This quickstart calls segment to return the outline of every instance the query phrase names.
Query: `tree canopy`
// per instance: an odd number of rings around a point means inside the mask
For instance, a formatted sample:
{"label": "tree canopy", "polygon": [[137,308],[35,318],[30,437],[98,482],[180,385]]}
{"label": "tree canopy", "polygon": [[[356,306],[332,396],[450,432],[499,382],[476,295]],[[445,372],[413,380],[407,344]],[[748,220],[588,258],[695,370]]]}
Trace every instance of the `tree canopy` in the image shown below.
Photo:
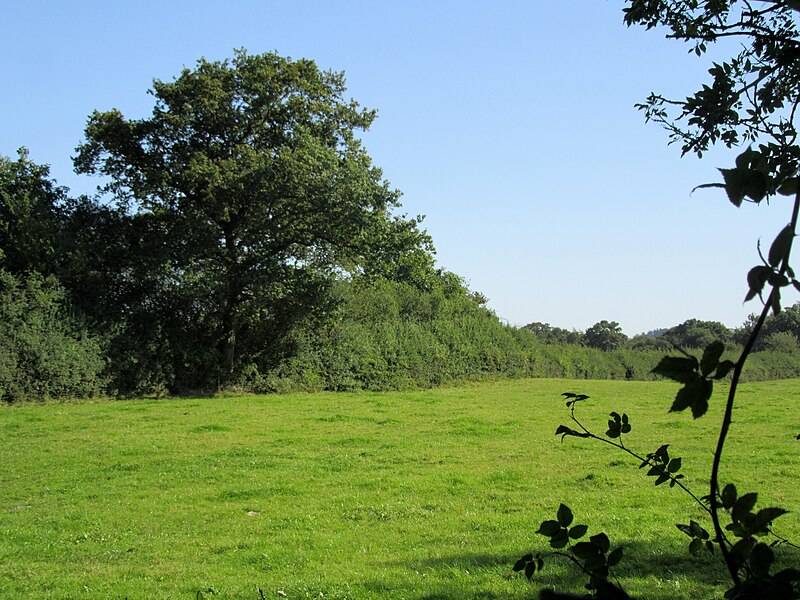
{"label": "tree canopy", "polygon": [[[432,265],[430,239],[417,228],[418,221],[393,216],[400,195],[388,186],[355,135],[371,125],[376,114],[345,98],[344,74],[320,70],[312,60],[291,60],[274,54],[249,55],[242,49],[230,60],[212,62],[201,58],[194,69],[185,69],[172,81],[155,81],[151,93],[156,101],[150,118],[129,120],[117,110],[92,113],[85,130],[86,141],[78,147],[75,163],[78,172],[108,176],[105,188],[122,207],[148,220],[148,229],[162,231],[157,282],[161,288],[190,290],[192,315],[211,335],[217,354],[212,366],[222,382],[230,378],[244,363],[258,358],[292,318],[305,318],[320,306],[324,288],[332,273],[370,270],[402,276],[403,272]],[[387,254],[379,249],[392,248],[392,268],[373,264]]]}
{"label": "tree canopy", "polygon": [[67,191],[49,178],[49,167],[36,164],[29,159],[28,151],[23,148],[18,151],[18,160],[13,160],[0,156],[0,266],[15,274],[34,271],[44,274],[51,274],[55,271],[58,258],[57,242],[61,223],[61,214]]}
{"label": "tree canopy", "polygon": [[619,323],[612,321],[602,320],[588,328],[583,337],[587,346],[607,351],[616,349],[622,346],[627,342],[628,338],[622,331]]}

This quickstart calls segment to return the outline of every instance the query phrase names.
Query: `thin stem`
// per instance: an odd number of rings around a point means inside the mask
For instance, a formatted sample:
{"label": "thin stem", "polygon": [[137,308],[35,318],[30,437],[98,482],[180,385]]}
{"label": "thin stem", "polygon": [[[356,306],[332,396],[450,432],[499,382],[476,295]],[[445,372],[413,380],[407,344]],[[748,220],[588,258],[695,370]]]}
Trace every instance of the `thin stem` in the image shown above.
{"label": "thin stem", "polygon": [[[587,437],[593,439],[606,443],[624,451],[630,455],[643,463],[648,462],[650,460],[639,455],[622,444],[603,437],[598,436],[587,429],[574,415],[574,409],[571,417],[574,422],[583,430]],[[661,468],[661,473],[665,475],[696,501],[698,505],[702,507],[706,512],[711,513],[710,509],[688,488],[664,468]]]}
{"label": "thin stem", "polygon": [[[773,304],[774,296],[779,290],[774,286],[762,311],[738,360],[735,364],[718,441],[714,455],[710,483],[710,491],[709,495],[711,503],[710,511],[716,535],[720,549],[733,582],[737,587],[741,582],[736,563],[724,541],[724,535],[719,517],[719,470],[724,446],[732,420],[732,414],[736,392],[746,360],[750,354],[767,316]],[[796,193],[790,226],[794,238],[800,211],[800,190]],[[792,244],[791,241],[787,252],[781,263],[780,273],[784,275],[788,267]]]}

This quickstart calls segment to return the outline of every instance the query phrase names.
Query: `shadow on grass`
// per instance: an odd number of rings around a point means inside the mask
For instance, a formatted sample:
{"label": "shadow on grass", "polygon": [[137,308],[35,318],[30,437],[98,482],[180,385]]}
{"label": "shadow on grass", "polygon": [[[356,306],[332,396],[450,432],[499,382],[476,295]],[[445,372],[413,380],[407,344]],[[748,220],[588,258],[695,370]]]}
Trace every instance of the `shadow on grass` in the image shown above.
{"label": "shadow on grass", "polygon": [[[728,586],[727,572],[719,555],[694,557],[688,551],[688,544],[684,546],[675,545],[661,546],[654,542],[628,541],[619,544],[625,548],[625,555],[615,572],[624,588],[628,580],[639,580],[638,589],[642,588],[641,580],[650,580],[654,585],[639,593],[639,597],[654,600],[666,600],[675,598],[676,589],[670,584],[680,580],[682,586],[696,584],[705,589],[718,588],[722,593]],[[465,553],[411,561],[402,565],[418,571],[426,571],[435,577],[437,572],[465,571],[475,575],[482,571],[508,571],[503,574],[507,577],[525,579],[522,573],[513,573],[512,566],[521,555],[478,553]],[[530,592],[518,597],[535,599],[539,598],[539,591],[544,588],[573,592],[579,591],[586,580],[579,569],[560,556],[547,559],[544,570],[530,581]],[[463,588],[452,591],[445,589],[446,585],[439,585],[428,594],[418,596],[419,600],[455,600],[465,598],[498,598],[493,591],[477,588],[465,597]],[[776,550],[778,561],[773,571],[800,565],[800,550],[789,547],[782,547]],[[541,551],[545,553],[549,550],[546,544],[530,548],[532,552]]]}

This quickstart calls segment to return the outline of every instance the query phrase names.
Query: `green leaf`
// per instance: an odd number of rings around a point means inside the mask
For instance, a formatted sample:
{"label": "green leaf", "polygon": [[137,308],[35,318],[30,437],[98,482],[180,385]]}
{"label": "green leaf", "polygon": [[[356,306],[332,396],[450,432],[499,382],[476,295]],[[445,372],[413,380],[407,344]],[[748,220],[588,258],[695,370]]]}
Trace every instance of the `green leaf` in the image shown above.
{"label": "green leaf", "polygon": [[667,468],[668,472],[673,474],[679,471],[681,467],[681,458],[673,458],[670,462]]}
{"label": "green leaf", "polygon": [[737,497],[737,493],[735,485],[729,482],[723,489],[721,495],[722,504],[723,508],[727,509],[731,509],[736,501]]}
{"label": "green leaf", "polygon": [[713,372],[718,366],[720,357],[724,351],[724,344],[718,341],[714,341],[705,348],[700,364],[702,375],[707,376]]}
{"label": "green leaf", "polygon": [[778,267],[782,260],[787,256],[792,244],[794,236],[792,225],[787,225],[776,237],[771,246],[768,255],[768,261],[771,267]]}
{"label": "green leaf", "polygon": [[688,383],[677,392],[676,398],[670,410],[672,412],[678,412],[683,410],[691,406],[693,418],[698,418],[704,415],[708,408],[708,401],[712,394],[713,390],[713,383],[703,378],[696,376],[695,380]]}
{"label": "green leaf", "polygon": [[745,195],[758,203],[762,201],[767,195],[769,181],[766,175],[758,170],[750,169],[745,172]]}
{"label": "green leaf", "polygon": [[690,527],[692,531],[694,536],[702,540],[707,540],[709,537],[709,533],[698,523],[693,520],[690,520]]}
{"label": "green leaf", "polygon": [[612,567],[618,564],[622,558],[623,554],[623,547],[618,547],[609,553],[607,559],[607,566]]}
{"label": "green leaf", "polygon": [[589,542],[578,542],[571,548],[571,552],[577,557],[585,560],[594,556],[595,556],[600,552],[598,547],[593,544]]}
{"label": "green leaf", "polygon": [[748,169],[751,165],[754,158],[756,158],[759,153],[751,148],[753,147],[749,147],[738,155],[735,160],[736,169],[741,171]]}
{"label": "green leaf", "polygon": [[787,568],[775,574],[774,577],[776,580],[787,581],[796,581],[800,580],[800,570],[792,568]]}
{"label": "green leaf", "polygon": [[[735,206],[739,207],[746,196],[757,202],[761,201],[766,197],[768,186],[768,180],[764,173],[759,170],[742,166],[734,169],[719,169],[723,176],[725,189],[729,199]],[[752,164],[752,159],[746,162]]]}
{"label": "green leaf", "polygon": [[686,383],[694,379],[699,365],[696,359],[693,357],[686,358],[682,357],[671,357],[667,356],[662,358],[658,365],[650,372],[682,383]]}
{"label": "green leaf", "polygon": [[532,555],[526,555],[520,559],[514,564],[513,569],[514,572],[518,572],[524,569],[527,563],[533,559]]}
{"label": "green leaf", "polygon": [[768,278],[768,282],[770,286],[777,287],[783,287],[788,286],[790,282],[788,278],[784,275],[780,273],[776,272],[771,272]]}
{"label": "green leaf", "polygon": [[690,553],[694,556],[699,555],[703,550],[703,543],[701,539],[695,538],[690,542],[689,549]]}
{"label": "green leaf", "polygon": [[750,557],[750,566],[755,576],[762,578],[768,575],[771,566],[775,559],[774,552],[765,543],[759,543],[752,549]]}
{"label": "green leaf", "polygon": [[786,180],[778,187],[777,192],[782,195],[787,196],[793,196],[797,194],[798,188],[798,177],[793,177]]}
{"label": "green leaf", "polygon": [[744,174],[744,169],[719,169],[723,176],[724,184],[727,195],[729,199],[736,207],[740,207],[746,195],[747,184],[747,180]]}
{"label": "green leaf", "polygon": [[749,524],[754,535],[765,531],[768,526],[777,518],[787,513],[788,511],[784,509],[776,507],[772,507],[768,508],[765,508],[758,511],[753,522]]}
{"label": "green leaf", "polygon": [[562,435],[562,443],[566,436],[582,437],[585,438],[590,436],[584,432],[579,432],[568,427],[564,425],[560,425],[556,430],[555,435]]}
{"label": "green leaf", "polygon": [[526,578],[531,579],[534,574],[535,574],[536,570],[536,566],[537,566],[535,562],[529,562],[525,568],[525,574]]}
{"label": "green leaf", "polygon": [[557,513],[557,519],[559,524],[563,527],[568,527],[572,523],[573,519],[573,514],[569,507],[568,507],[562,503],[559,507]]}
{"label": "green leaf", "polygon": [[595,574],[599,575],[601,580],[607,578],[606,559],[602,554],[596,554],[585,560],[584,565],[587,570]]}
{"label": "green leaf", "polygon": [[748,273],[747,279],[749,290],[745,298],[745,302],[753,299],[757,295],[761,295],[764,287],[771,273],[773,272],[771,268],[763,265],[752,268]]}
{"label": "green leaf", "polygon": [[558,549],[563,548],[568,545],[569,539],[567,533],[567,531],[562,529],[561,531],[550,539],[550,543],[551,547]]}
{"label": "green leaf", "polygon": [[578,539],[584,536],[588,530],[588,525],[577,525],[569,529],[568,535],[572,539]]}
{"label": "green leaf", "polygon": [[549,537],[551,537],[559,533],[562,529],[561,525],[557,521],[553,520],[548,520],[543,522],[542,522],[539,528],[536,533]]}
{"label": "green leaf", "polygon": [[743,495],[737,499],[733,506],[731,513],[732,519],[735,521],[740,521],[743,515],[748,514],[756,504],[757,500],[757,493],[752,493],[752,492]]}
{"label": "green leaf", "polygon": [[610,546],[610,542],[608,536],[602,532],[590,537],[591,543],[597,546],[604,553],[608,551]]}
{"label": "green leaf", "polygon": [[756,543],[756,541],[752,538],[745,538],[739,540],[731,547],[730,552],[741,560],[741,562],[747,561]]}
{"label": "green leaf", "polygon": [[736,366],[731,360],[725,360],[720,363],[718,367],[714,378],[718,380],[722,379],[728,375],[731,370]]}

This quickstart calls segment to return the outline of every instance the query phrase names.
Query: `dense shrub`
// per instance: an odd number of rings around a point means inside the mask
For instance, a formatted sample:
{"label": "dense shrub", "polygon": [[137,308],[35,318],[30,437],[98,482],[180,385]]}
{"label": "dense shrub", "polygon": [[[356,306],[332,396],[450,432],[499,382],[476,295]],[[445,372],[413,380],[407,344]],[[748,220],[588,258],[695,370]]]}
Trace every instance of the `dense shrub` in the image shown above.
{"label": "dense shrub", "polygon": [[333,317],[321,327],[293,332],[295,352],[273,369],[262,375],[251,370],[243,383],[265,390],[274,389],[380,390],[427,387],[470,380],[530,376],[537,342],[532,335],[520,335],[517,329],[502,324],[493,313],[482,305],[481,298],[445,277],[429,289],[421,289],[411,284],[380,279],[342,283],[339,287],[340,305]]}
{"label": "dense shrub", "polygon": [[103,383],[100,376],[103,366],[101,350],[97,340],[83,333],[64,308],[64,291],[52,277],[46,279],[36,274],[25,277],[16,277],[4,269],[0,269],[0,401],[36,400],[94,395],[100,391]]}

